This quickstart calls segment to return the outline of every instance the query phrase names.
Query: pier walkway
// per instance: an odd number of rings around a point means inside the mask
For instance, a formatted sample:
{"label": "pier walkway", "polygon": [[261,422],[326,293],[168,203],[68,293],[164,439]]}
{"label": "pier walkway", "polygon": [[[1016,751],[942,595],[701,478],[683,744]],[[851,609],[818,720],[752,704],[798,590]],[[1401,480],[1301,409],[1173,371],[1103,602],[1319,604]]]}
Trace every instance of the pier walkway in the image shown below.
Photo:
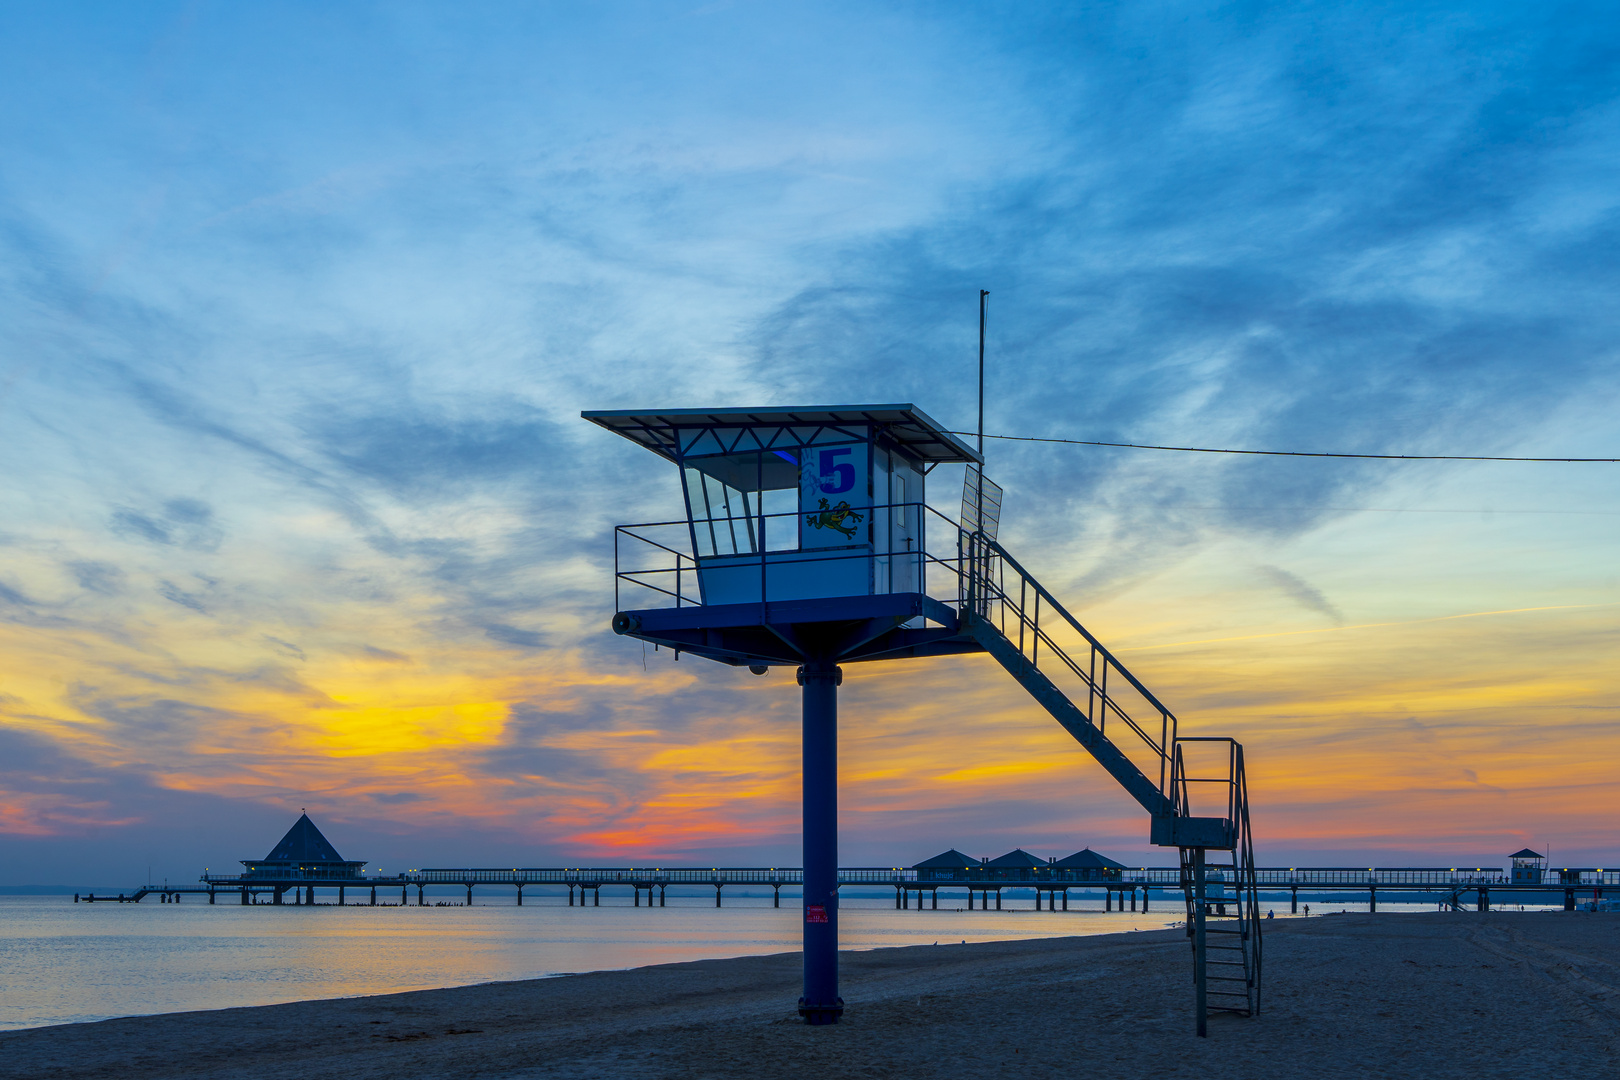
{"label": "pier walkway", "polygon": [[[324,870],[291,870],[279,874],[204,875],[194,887],[147,886],[127,894],[82,897],[87,901],[137,902],[156,893],[163,902],[179,902],[181,894],[204,894],[212,904],[223,893],[246,905],[262,894],[278,905],[290,891],[293,903],[314,903],[314,889],[335,890],[340,904],[355,890],[375,904],[400,890],[399,903],[408,902],[413,888],[417,905],[425,905],[428,887],[464,887],[469,904],[477,887],[515,888],[520,906],[527,887],[566,888],[569,906],[600,906],[602,889],[632,891],[634,905],[664,906],[668,888],[714,888],[717,908],[726,886],[771,887],[774,906],[780,906],[781,890],[802,887],[802,869],[789,867],[530,867],[526,868],[422,868],[391,875],[336,876]],[[1046,867],[1005,869],[977,865],[949,872],[872,866],[839,869],[839,887],[893,888],[896,908],[938,909],[940,892],[967,897],[968,909],[1002,910],[1004,900],[1033,893],[1037,910],[1069,910],[1070,895],[1103,893],[1104,910],[1149,910],[1153,900],[1184,902],[1180,867],[1147,867],[1104,872]],[[1562,894],[1565,908],[1573,910],[1578,899],[1602,899],[1605,890],[1620,890],[1620,868],[1549,868],[1540,882],[1517,881],[1503,868],[1373,867],[1256,867],[1258,889],[1276,895],[1286,892],[1296,913],[1300,895],[1366,893],[1370,908],[1376,912],[1379,894],[1430,894],[1441,904],[1460,909],[1466,901],[1479,910],[1489,910],[1493,897]],[[1211,901],[1218,904],[1233,884],[1211,874]]]}

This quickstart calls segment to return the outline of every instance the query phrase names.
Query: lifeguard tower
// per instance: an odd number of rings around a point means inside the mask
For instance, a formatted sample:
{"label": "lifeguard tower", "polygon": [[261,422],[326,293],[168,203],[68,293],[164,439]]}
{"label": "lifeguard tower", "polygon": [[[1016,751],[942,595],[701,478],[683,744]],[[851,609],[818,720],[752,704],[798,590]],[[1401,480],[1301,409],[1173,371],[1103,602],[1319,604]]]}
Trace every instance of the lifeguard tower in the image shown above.
{"label": "lifeguard tower", "polygon": [[[811,1024],[835,1023],[843,1010],[837,979],[837,846],[836,735],[840,663],[989,653],[1150,813],[1152,843],[1180,849],[1193,950],[1198,1033],[1212,1008],[1254,1015],[1260,1002],[1260,936],[1242,750],[1234,740],[1180,737],[1175,717],[997,543],[1001,490],[983,476],[981,455],[911,404],[787,408],[590,411],[582,417],[651,450],[678,467],[686,511],[684,520],[616,527],[614,632],[762,674],[774,666],[794,666],[802,693],[803,783],[804,989],[798,1012]],[[926,482],[938,466],[965,465],[962,507],[955,519],[928,505]],[[1229,872],[1240,896],[1233,917],[1219,918],[1205,902],[1206,867]],[[1227,864],[1207,863],[1206,852],[1231,853]]]}

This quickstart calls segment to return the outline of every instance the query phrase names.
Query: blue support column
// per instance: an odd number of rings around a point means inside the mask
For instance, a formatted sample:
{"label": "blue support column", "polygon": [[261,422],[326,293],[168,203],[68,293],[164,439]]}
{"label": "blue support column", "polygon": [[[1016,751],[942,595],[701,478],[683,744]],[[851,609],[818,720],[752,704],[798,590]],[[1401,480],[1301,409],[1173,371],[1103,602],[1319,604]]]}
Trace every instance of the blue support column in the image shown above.
{"label": "blue support column", "polygon": [[837,948],[837,688],[841,681],[841,670],[831,662],[817,661],[806,664],[798,670],[802,693],[803,876],[804,934],[803,943],[804,995],[799,1002],[799,1013],[809,1025],[835,1024],[844,1009],[838,993]]}

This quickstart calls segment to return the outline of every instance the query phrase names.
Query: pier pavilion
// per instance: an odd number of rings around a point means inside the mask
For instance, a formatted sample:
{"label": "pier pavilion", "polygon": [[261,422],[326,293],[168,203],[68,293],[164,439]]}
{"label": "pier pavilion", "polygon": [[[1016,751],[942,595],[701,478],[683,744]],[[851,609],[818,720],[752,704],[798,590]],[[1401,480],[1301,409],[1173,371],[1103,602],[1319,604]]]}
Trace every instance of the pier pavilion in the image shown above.
{"label": "pier pavilion", "polygon": [[265,858],[258,860],[241,860],[246,872],[236,878],[241,885],[241,903],[250,903],[254,885],[273,893],[273,904],[282,904],[285,892],[293,891],[294,903],[313,904],[315,886],[337,887],[338,902],[343,904],[345,888],[372,884],[372,898],[375,903],[375,886],[361,874],[366,861],[345,860],[304,811],[300,817]]}

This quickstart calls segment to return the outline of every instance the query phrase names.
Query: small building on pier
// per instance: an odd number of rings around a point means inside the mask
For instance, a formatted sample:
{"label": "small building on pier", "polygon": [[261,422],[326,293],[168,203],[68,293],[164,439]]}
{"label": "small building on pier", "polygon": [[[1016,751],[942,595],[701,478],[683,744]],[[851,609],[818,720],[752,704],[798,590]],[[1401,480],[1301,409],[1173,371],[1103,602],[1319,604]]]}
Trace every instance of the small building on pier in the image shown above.
{"label": "small building on pier", "polygon": [[319,880],[324,883],[347,879],[360,880],[365,861],[344,860],[305,812],[300,817],[267,856],[260,860],[240,860],[248,872],[242,877],[280,881]]}
{"label": "small building on pier", "polygon": [[1545,856],[1525,847],[1511,856],[1511,880],[1513,884],[1541,884],[1546,867]]}
{"label": "small building on pier", "polygon": [[1086,881],[1119,881],[1125,868],[1122,864],[1097,853],[1088,847],[1063,859],[1057,860],[1053,867],[1064,872],[1065,880]]}
{"label": "small building on pier", "polygon": [[1043,879],[1049,877],[1052,863],[1031,854],[1020,847],[1010,852],[988,861],[987,865],[993,880],[1026,881]]}
{"label": "small building on pier", "polygon": [[974,880],[977,875],[982,875],[982,863],[954,848],[908,868],[918,872],[918,877],[936,881]]}

